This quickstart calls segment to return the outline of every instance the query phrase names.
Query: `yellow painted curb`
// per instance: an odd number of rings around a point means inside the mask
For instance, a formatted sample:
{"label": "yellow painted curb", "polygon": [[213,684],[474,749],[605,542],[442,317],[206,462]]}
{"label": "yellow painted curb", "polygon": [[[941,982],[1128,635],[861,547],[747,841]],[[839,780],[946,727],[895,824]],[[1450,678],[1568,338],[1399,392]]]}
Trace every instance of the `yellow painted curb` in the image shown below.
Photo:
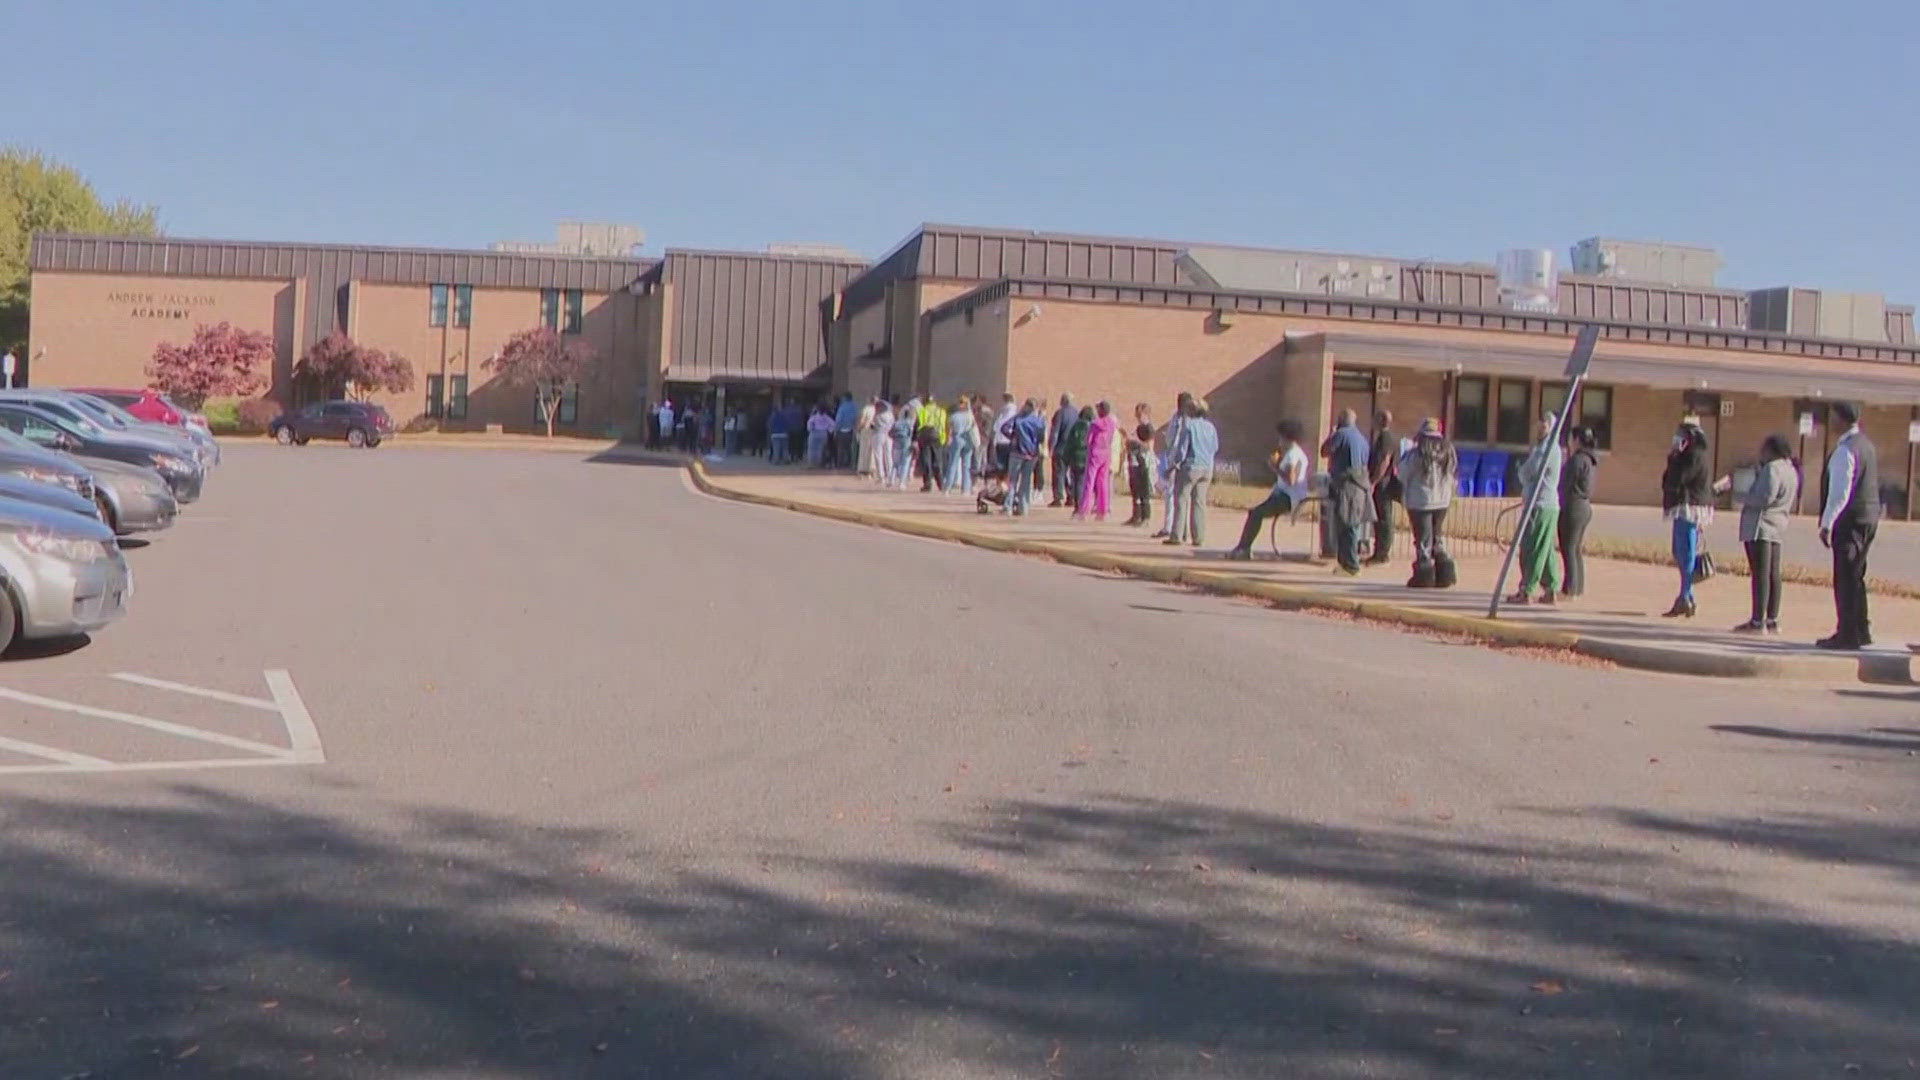
{"label": "yellow painted curb", "polygon": [[1728,654],[1585,637],[1571,632],[1331,594],[1305,586],[1249,579],[1232,573],[1098,551],[1052,542],[994,536],[947,525],[740,490],[713,481],[700,461],[689,461],[688,471],[698,490],[719,497],[996,551],[1044,556],[1066,565],[1188,587],[1199,591],[1259,599],[1286,610],[1341,612],[1384,623],[1460,636],[1493,646],[1567,650],[1633,668],[1677,674],[1731,678],[1813,679],[1854,678],[1871,682],[1907,682],[1908,657],[1894,654],[1757,656]]}

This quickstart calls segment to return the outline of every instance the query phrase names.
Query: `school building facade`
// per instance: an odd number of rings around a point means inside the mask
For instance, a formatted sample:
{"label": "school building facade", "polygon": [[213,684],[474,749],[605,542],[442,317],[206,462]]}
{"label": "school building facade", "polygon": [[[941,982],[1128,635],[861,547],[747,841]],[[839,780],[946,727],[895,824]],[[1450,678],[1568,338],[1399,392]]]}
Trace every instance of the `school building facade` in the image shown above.
{"label": "school building facade", "polygon": [[[28,382],[43,385],[141,385],[155,344],[186,339],[198,324],[225,321],[274,335],[273,397],[293,403],[292,366],[311,344],[335,330],[413,361],[416,389],[383,401],[401,425],[536,430],[532,391],[501,387],[483,365],[515,332],[543,324],[592,344],[597,362],[562,406],[559,429],[581,434],[638,436],[645,408],[665,398],[758,416],[774,403],[848,391],[857,396],[976,393],[1150,404],[1161,419],[1180,390],[1207,397],[1223,433],[1223,456],[1259,481],[1277,419],[1294,417],[1318,440],[1339,408],[1392,411],[1403,428],[1435,415],[1462,446],[1521,452],[1542,412],[1564,401],[1561,368],[1579,325],[1598,325],[1602,339],[1574,417],[1598,431],[1604,453],[1597,494],[1606,502],[1653,503],[1669,434],[1683,413],[1703,419],[1722,472],[1750,462],[1762,436],[1779,430],[1817,461],[1833,440],[1826,404],[1840,398],[1861,400],[1890,478],[1899,482],[1920,395],[1920,356],[1911,307],[1795,289],[1742,292],[1711,284],[1712,252],[1681,250],[1669,281],[1634,280],[1596,257],[1592,274],[1561,274],[1551,311],[1521,311],[1503,303],[1492,266],[927,224],[875,262],[824,255],[670,249],[658,258],[69,236],[34,237]],[[1663,265],[1651,256],[1624,260],[1633,269]]]}

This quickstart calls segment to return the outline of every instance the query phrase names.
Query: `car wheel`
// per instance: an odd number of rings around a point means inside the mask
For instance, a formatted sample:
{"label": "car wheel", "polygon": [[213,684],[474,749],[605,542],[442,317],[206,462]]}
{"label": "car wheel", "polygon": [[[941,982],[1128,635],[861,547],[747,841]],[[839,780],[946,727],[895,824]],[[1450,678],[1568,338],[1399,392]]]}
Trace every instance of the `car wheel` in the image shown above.
{"label": "car wheel", "polygon": [[368,445],[367,433],[362,429],[356,427],[348,430],[346,438],[347,443],[350,447],[361,448]]}
{"label": "car wheel", "polygon": [[379,437],[370,437],[366,444],[367,448],[374,448],[379,446],[382,441]]}
{"label": "car wheel", "polygon": [[310,440],[310,437],[301,436],[294,439],[295,443],[300,446],[306,446]]}
{"label": "car wheel", "polygon": [[105,497],[96,494],[95,501],[101,521],[117,536],[121,535],[117,519],[111,504]]}
{"label": "car wheel", "polygon": [[9,652],[18,642],[19,617],[11,589],[0,585],[0,655]]}
{"label": "car wheel", "polygon": [[278,443],[282,445],[292,445],[295,441],[295,436],[293,431],[290,427],[282,426],[275,431],[275,438]]}

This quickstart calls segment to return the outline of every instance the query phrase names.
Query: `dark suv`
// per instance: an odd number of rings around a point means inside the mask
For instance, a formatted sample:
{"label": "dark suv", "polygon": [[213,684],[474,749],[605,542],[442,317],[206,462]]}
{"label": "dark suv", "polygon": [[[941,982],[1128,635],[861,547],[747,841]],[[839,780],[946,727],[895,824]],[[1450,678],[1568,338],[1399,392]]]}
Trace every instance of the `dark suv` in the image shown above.
{"label": "dark suv", "polygon": [[385,408],[376,404],[341,400],[314,403],[293,414],[284,414],[271,421],[268,433],[283,445],[305,444],[311,439],[340,439],[355,447],[375,447],[395,430],[393,423]]}

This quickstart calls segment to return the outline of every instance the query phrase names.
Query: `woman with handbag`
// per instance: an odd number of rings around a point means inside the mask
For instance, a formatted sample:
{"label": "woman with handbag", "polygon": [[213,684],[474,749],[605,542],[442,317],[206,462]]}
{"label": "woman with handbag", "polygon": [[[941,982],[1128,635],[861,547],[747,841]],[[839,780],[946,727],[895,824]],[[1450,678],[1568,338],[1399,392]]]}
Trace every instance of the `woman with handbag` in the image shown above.
{"label": "woman with handbag", "polygon": [[1681,585],[1673,606],[1664,614],[1666,618],[1694,617],[1697,611],[1693,593],[1693,586],[1702,567],[1700,540],[1702,532],[1713,520],[1712,481],[1708,440],[1697,418],[1690,415],[1683,419],[1675,434],[1662,479],[1662,507],[1665,518],[1671,523],[1672,553]]}

